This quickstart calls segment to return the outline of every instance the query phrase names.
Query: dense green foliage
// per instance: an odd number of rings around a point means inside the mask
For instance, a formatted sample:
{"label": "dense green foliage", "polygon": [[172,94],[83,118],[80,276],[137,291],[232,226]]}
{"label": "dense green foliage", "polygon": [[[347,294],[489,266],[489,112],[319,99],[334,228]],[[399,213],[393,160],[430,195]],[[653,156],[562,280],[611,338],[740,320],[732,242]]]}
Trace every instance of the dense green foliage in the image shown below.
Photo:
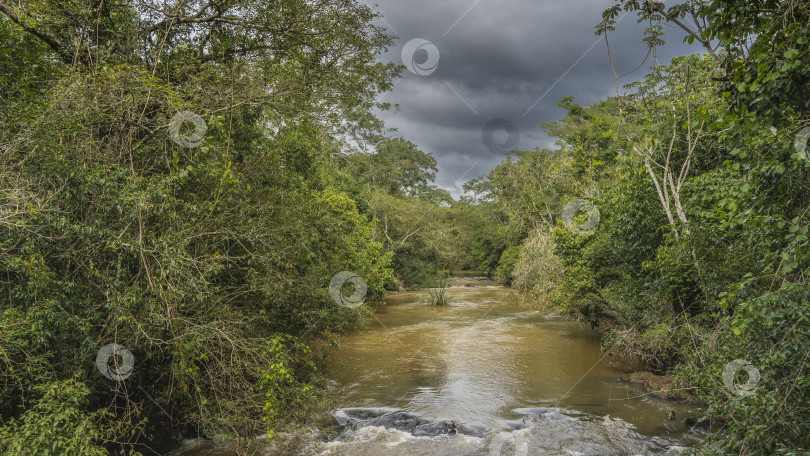
{"label": "dense green foliage", "polygon": [[[337,306],[326,290],[332,275],[347,269],[364,277],[370,297],[379,296],[392,280],[391,256],[375,238],[375,225],[345,192],[334,163],[344,149],[334,137],[360,129],[359,123],[398,70],[375,61],[391,39],[371,23],[375,13],[354,1],[280,2],[53,2],[0,3],[0,34],[3,38],[0,122],[0,360],[0,452],[7,454],[97,454],[108,449],[147,451],[146,443],[164,433],[246,435],[274,430],[306,418],[316,368],[309,345],[330,340],[368,311]],[[117,341],[135,355],[131,376],[120,382],[103,377],[94,362],[100,347]],[[196,112],[199,124],[171,122],[179,111]]]}
{"label": "dense green foliage", "polygon": [[[343,270],[352,271],[366,282],[369,299],[381,298],[386,288],[417,284],[441,268],[472,262],[460,248],[476,219],[433,184],[437,161],[404,139],[388,139],[370,111],[388,107],[373,100],[390,87],[400,68],[376,61],[392,39],[372,23],[377,14],[361,3],[347,0],[284,0],[275,2],[131,1],[25,2],[13,5],[0,0],[1,73],[0,152],[0,452],[7,454],[102,454],[109,450],[147,452],[154,442],[168,443],[175,434],[242,437],[279,431],[311,419],[321,396],[317,345],[336,342],[340,333],[370,314],[367,306],[352,309],[340,306],[327,293],[331,277]],[[134,368],[120,381],[104,377],[94,361],[101,347],[118,342],[134,355]],[[356,149],[352,143],[371,147],[371,154]],[[118,354],[109,363],[122,363]]]}
{"label": "dense green foliage", "polygon": [[432,156],[421,151],[411,142],[401,138],[393,139],[379,138],[371,143],[375,148],[375,153],[358,152],[347,156],[337,163],[344,175],[343,180],[361,211],[369,216],[374,225],[374,238],[383,243],[385,251],[391,253],[396,283],[389,283],[389,288],[428,286],[440,270],[473,268],[477,265],[468,248],[477,229],[486,223],[485,212],[470,204],[454,201],[449,193],[432,185],[436,170],[436,161]]}
{"label": "dense green foliage", "polygon": [[[649,26],[644,42],[659,46],[665,22],[686,29],[686,40],[704,42],[710,54],[676,58],[670,65],[656,65],[643,80],[626,85],[627,94],[585,107],[564,98],[565,118],[544,127],[547,133],[558,140],[556,149],[515,152],[487,176],[468,184],[498,221],[477,234],[476,255],[486,269],[527,291],[535,303],[555,305],[605,330],[606,345],[646,362],[653,370],[677,374],[682,384],[704,400],[711,419],[725,427],[700,452],[742,455],[806,454],[810,449],[810,352],[810,285],[806,282],[810,260],[810,160],[806,149],[810,79],[807,74],[810,9],[806,2],[786,1],[737,2],[705,1],[674,4],[622,0],[606,12],[597,32],[608,33],[621,10],[636,11]],[[723,383],[722,369],[734,359],[744,359],[758,370],[762,378],[749,395]],[[736,381],[748,387],[745,372],[739,372]],[[593,203],[595,210],[576,202],[578,198]],[[564,216],[567,206],[581,209]]]}

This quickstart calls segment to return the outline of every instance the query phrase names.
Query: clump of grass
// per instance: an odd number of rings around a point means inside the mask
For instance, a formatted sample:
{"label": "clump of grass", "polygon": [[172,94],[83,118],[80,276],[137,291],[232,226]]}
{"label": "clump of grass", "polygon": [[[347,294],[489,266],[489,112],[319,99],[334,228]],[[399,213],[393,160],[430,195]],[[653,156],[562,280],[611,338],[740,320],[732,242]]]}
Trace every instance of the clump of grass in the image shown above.
{"label": "clump of grass", "polygon": [[429,288],[428,289],[428,295],[426,298],[426,302],[432,306],[442,306],[450,304],[452,301],[452,297],[447,294],[447,271],[440,271],[437,277],[428,281]]}

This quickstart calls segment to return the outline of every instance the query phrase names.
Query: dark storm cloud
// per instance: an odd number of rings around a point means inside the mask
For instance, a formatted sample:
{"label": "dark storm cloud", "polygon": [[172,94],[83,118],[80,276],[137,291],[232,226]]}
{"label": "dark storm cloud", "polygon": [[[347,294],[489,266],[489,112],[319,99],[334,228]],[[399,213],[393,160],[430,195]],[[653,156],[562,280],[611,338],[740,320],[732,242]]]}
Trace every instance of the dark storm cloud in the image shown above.
{"label": "dark storm cloud", "polygon": [[[391,93],[385,94],[382,100],[399,105],[400,111],[380,113],[388,126],[436,157],[440,169],[436,183],[457,196],[462,192],[461,185],[472,177],[485,174],[504,157],[494,152],[482,142],[482,129],[495,118],[511,121],[520,132],[519,150],[551,146],[554,142],[540,130],[541,124],[559,119],[565,113],[556,105],[561,98],[571,95],[581,104],[589,104],[615,94],[615,85],[604,40],[594,36],[594,27],[601,19],[602,11],[613,4],[613,0],[556,0],[538,1],[516,0],[379,0],[377,10],[384,15],[382,23],[398,36],[396,44],[383,59],[403,64],[400,54],[406,43],[415,38],[426,40],[435,45],[439,55],[438,68],[428,69],[421,76],[405,71]],[[632,13],[622,19],[610,37],[613,61],[620,74],[639,65],[648,51],[641,41],[644,27]],[[672,56],[700,52],[698,48],[682,44],[683,31],[670,29],[667,36],[668,44],[657,52],[660,63],[668,63]],[[621,80],[622,85],[642,76],[653,60],[648,60],[641,70]],[[421,64],[428,58],[429,46],[415,52],[414,63]],[[497,131],[492,140],[506,145],[511,139],[505,131]]]}

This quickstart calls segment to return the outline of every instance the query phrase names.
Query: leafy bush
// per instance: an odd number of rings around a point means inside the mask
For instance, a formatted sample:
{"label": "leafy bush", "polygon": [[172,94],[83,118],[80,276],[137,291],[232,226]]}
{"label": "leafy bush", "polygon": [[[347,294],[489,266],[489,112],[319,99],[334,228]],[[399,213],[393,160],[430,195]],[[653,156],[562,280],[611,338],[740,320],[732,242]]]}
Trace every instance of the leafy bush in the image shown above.
{"label": "leafy bush", "polygon": [[109,454],[105,444],[115,441],[115,437],[122,432],[114,421],[114,415],[104,409],[88,412],[90,389],[83,383],[75,379],[45,383],[35,386],[33,392],[38,397],[32,398],[32,405],[18,418],[11,419],[0,426],[0,450],[3,454],[11,456],[43,456],[56,454],[68,456],[105,456]]}
{"label": "leafy bush", "polygon": [[565,270],[561,261],[554,251],[554,244],[550,234],[542,231],[537,230],[526,239],[520,249],[518,258],[512,272],[513,279],[512,286],[529,293],[532,303],[548,307],[551,303],[550,298],[555,289],[561,284],[565,276]]}
{"label": "leafy bush", "polygon": [[[810,338],[810,315],[807,310],[807,304],[810,300],[810,286],[787,281],[778,289],[738,303],[734,315],[723,320],[723,329],[706,341],[705,347],[694,353],[690,362],[679,369],[680,375],[698,388],[698,393],[708,405],[709,414],[725,424],[722,432],[712,438],[712,444],[704,454],[720,455],[731,454],[804,455],[810,453],[810,357],[807,350],[807,342]],[[737,394],[724,384],[722,375],[725,365],[736,359],[745,360],[758,370],[761,380],[749,394]],[[745,383],[746,377],[743,373],[738,382]]]}

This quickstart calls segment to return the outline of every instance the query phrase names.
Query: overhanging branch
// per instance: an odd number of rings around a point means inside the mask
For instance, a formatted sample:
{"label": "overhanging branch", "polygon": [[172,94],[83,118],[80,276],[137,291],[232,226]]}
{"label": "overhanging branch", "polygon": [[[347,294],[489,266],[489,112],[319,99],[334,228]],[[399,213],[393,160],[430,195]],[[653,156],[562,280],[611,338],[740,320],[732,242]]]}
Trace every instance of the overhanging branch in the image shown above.
{"label": "overhanging branch", "polygon": [[55,34],[49,30],[38,28],[34,25],[35,21],[31,20],[27,20],[19,15],[14,8],[7,4],[4,0],[0,0],[0,11],[4,14],[12,21],[28,32],[39,38],[43,41],[54,51],[59,55],[62,61],[68,64],[72,64],[74,60],[73,56],[68,46]]}

